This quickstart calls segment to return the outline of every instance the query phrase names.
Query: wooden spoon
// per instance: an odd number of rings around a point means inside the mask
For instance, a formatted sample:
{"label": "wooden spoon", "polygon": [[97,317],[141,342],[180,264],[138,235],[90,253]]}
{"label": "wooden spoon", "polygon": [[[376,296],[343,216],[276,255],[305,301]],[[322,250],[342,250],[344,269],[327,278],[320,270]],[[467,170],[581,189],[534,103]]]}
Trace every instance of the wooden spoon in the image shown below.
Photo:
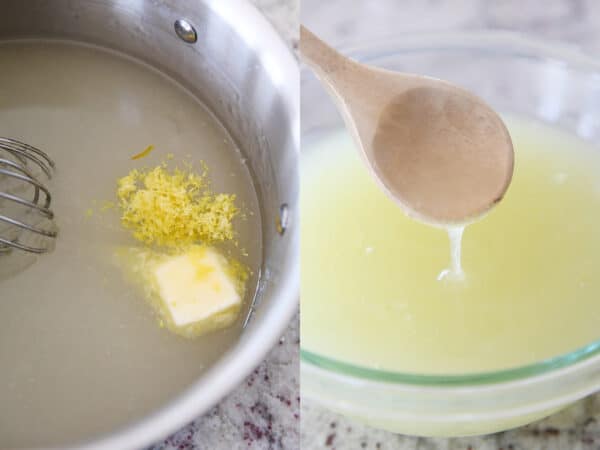
{"label": "wooden spoon", "polygon": [[511,139],[505,125],[495,111],[470,92],[441,80],[413,74],[392,72],[358,63],[343,56],[302,26],[301,31],[301,55],[333,95],[371,173],[386,193],[390,196],[410,215],[427,223],[440,224],[464,223],[481,215],[501,200],[512,179],[514,155]]}

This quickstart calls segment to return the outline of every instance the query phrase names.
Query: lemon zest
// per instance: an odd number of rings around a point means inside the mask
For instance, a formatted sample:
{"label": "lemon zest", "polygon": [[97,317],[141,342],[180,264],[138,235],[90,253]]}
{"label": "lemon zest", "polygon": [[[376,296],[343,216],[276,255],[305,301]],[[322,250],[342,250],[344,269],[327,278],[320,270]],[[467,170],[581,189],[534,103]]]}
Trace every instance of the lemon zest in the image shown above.
{"label": "lemon zest", "polygon": [[143,158],[147,156],[154,150],[154,146],[153,145],[149,145],[146,149],[139,153],[131,157],[132,160],[137,160]]}
{"label": "lemon zest", "polygon": [[213,194],[208,183],[206,166],[200,175],[191,172],[191,168],[169,170],[164,164],[151,169],[134,170],[118,181],[117,195],[121,212],[121,223],[127,229],[131,230],[136,239],[146,245],[154,245],[175,249],[182,249],[196,243],[210,244],[232,240],[234,236],[232,220],[238,215],[239,211],[235,204],[236,197],[232,194]]}

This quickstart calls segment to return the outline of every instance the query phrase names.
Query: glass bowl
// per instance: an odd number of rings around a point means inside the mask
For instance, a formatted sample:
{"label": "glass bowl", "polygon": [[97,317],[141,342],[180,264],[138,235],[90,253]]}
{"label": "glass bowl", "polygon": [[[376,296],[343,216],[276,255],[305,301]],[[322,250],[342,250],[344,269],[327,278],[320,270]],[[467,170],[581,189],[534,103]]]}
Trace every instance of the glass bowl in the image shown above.
{"label": "glass bowl", "polygon": [[[523,425],[546,416],[600,389],[600,340],[576,351],[530,365],[495,372],[452,375],[426,375],[380,371],[337,361],[304,349],[300,350],[303,395],[327,408],[375,427],[405,434],[428,436],[459,436],[491,433]],[[574,49],[540,43],[516,34],[499,32],[461,34],[409,35],[342,49],[343,53],[363,62],[393,70],[423,74],[451,81],[477,94],[500,112],[537,120],[592,142],[600,141],[600,64]],[[302,72],[302,140],[306,142],[324,132],[342,127],[343,120],[319,83],[307,69]]]}

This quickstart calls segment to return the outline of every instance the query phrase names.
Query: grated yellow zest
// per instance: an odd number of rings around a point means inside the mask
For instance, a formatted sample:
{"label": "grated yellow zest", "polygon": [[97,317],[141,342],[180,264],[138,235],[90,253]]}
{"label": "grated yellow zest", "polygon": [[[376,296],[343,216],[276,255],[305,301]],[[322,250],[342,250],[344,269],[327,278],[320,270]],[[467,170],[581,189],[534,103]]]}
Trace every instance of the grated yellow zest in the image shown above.
{"label": "grated yellow zest", "polygon": [[114,202],[110,201],[104,201],[100,209],[101,212],[105,212],[112,209],[116,206]]}
{"label": "grated yellow zest", "polygon": [[137,160],[143,158],[147,156],[154,150],[154,146],[153,145],[149,145],[146,149],[139,153],[131,157],[132,160]]}
{"label": "grated yellow zest", "polygon": [[147,245],[154,245],[173,248],[183,248],[195,243],[209,244],[233,239],[234,235],[232,221],[239,211],[235,204],[235,195],[225,194],[214,194],[210,191],[205,172],[199,175],[190,172],[190,168],[169,170],[164,164],[149,170],[133,170],[126,176],[119,180],[117,194],[121,211],[121,221],[124,227],[133,231],[134,238]]}

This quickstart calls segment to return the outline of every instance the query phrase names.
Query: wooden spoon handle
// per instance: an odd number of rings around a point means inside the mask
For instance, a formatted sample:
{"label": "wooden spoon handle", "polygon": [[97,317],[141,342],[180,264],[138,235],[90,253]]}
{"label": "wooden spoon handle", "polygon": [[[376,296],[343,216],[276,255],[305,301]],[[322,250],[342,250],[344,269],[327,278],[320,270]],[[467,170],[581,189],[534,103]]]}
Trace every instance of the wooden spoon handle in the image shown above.
{"label": "wooden spoon handle", "polygon": [[335,74],[358,64],[345,57],[324,42],[309,30],[301,24],[300,29],[300,49],[301,59],[312,68],[315,73],[321,78],[330,83],[334,81]]}

